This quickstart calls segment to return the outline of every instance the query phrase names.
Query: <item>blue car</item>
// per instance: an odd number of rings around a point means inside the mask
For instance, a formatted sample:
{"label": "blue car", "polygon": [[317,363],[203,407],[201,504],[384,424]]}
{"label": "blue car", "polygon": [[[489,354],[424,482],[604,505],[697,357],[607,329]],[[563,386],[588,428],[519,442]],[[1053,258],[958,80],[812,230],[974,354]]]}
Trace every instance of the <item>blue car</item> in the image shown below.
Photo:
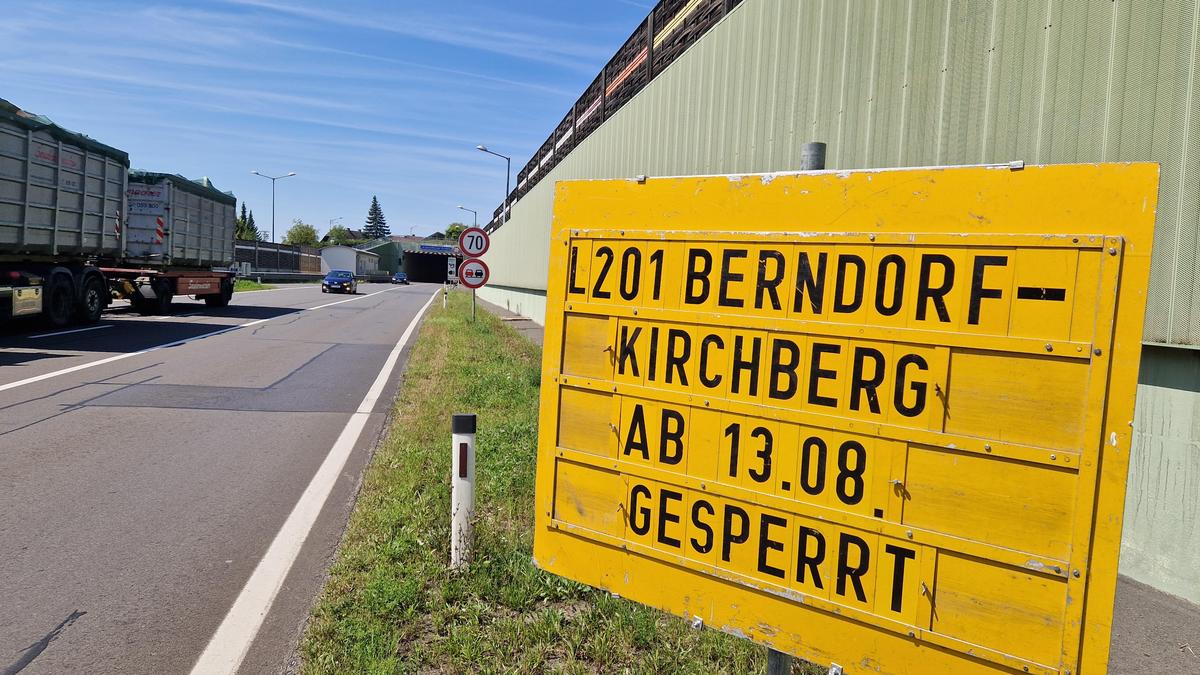
{"label": "blue car", "polygon": [[409,284],[408,278],[406,272],[397,272],[392,276],[391,283],[396,284],[402,284],[406,285]]}
{"label": "blue car", "polygon": [[357,281],[354,276],[350,271],[342,270],[331,270],[322,281],[322,292],[327,293],[331,292],[357,294]]}

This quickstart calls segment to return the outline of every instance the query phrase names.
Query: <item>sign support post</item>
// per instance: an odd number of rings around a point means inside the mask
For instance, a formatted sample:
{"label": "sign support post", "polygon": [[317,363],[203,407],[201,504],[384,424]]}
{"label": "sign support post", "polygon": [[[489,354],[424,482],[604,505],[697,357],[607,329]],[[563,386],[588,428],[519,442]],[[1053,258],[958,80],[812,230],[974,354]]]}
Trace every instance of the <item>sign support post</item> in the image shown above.
{"label": "sign support post", "polygon": [[[801,170],[823,170],[825,166],[826,143],[813,141],[803,144],[801,155]],[[793,656],[769,647],[767,664],[766,675],[786,675],[792,672]]]}
{"label": "sign support post", "polygon": [[483,276],[471,275],[472,279],[468,283],[464,278],[464,284],[472,289],[472,322],[476,321],[476,289],[486,283],[487,275],[487,266],[477,259],[487,251],[490,246],[490,237],[484,229],[476,227],[467,228],[460,234],[459,247],[466,259],[463,264],[462,274],[466,276],[468,263],[477,263],[472,267],[472,271],[477,272],[478,266],[483,268]]}

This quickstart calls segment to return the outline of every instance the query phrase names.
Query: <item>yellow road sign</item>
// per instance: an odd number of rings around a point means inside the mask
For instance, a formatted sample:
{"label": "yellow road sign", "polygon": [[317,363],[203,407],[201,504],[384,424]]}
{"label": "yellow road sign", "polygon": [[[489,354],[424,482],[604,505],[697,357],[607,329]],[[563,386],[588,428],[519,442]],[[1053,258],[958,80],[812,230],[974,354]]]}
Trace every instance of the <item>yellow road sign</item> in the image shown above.
{"label": "yellow road sign", "polygon": [[557,185],[548,290],[538,464],[534,558],[547,570],[821,663],[839,663],[849,672],[971,672],[1103,673],[1107,659],[1158,175],[1153,164],[992,167],[568,182]]}

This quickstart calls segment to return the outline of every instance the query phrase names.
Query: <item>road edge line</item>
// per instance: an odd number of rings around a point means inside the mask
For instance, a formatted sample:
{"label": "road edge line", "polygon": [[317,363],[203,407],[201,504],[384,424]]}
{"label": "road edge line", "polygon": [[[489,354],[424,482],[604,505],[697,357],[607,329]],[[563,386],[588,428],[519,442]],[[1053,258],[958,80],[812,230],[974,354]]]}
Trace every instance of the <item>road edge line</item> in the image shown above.
{"label": "road edge line", "polygon": [[372,409],[392,376],[401,354],[407,346],[423,316],[441,291],[433,293],[413,318],[389,354],[375,380],[345,426],[245,584],[191,670],[192,675],[236,673],[254,641],[280,590],[336,483],[365,426]]}

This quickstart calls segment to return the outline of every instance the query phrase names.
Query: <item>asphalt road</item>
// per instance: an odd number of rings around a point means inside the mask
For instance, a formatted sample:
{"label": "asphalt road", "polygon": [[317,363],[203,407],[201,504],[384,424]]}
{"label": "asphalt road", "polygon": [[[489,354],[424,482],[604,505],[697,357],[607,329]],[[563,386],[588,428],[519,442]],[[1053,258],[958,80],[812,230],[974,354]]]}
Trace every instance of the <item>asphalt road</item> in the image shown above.
{"label": "asphalt road", "polygon": [[[431,285],[362,285],[357,296],[323,295],[315,285],[237,294],[229,308],[209,311],[202,304],[179,300],[171,317],[141,317],[119,306],[110,310],[96,329],[51,336],[26,324],[0,334],[0,674],[188,672],[372,384],[408,324],[435,290]],[[277,672],[288,667],[305,617],[342,532],[370,447],[380,433],[400,375],[397,368],[374,407],[363,432],[242,665],[242,673]]]}

